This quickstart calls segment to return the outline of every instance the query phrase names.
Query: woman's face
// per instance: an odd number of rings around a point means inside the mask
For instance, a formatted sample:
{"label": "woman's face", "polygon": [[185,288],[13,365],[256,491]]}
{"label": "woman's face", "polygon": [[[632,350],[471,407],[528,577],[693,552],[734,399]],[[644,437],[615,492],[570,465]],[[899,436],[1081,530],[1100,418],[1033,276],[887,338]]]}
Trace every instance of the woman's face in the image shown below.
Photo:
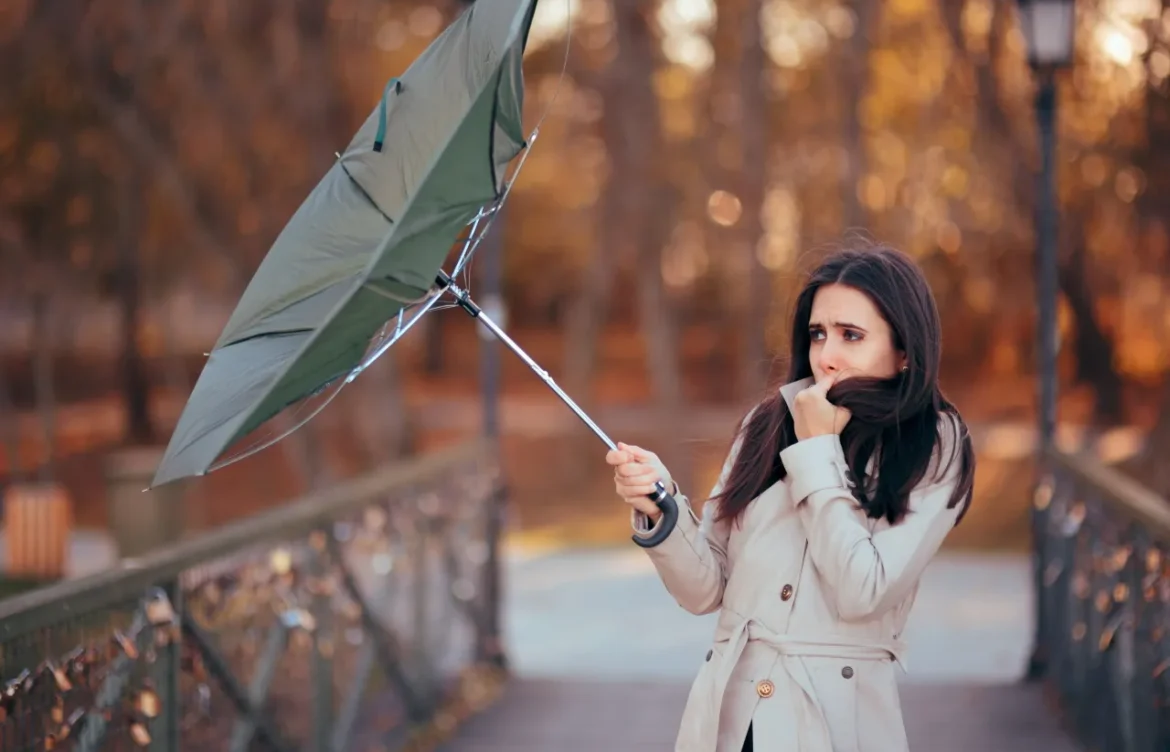
{"label": "woman's face", "polygon": [[840,284],[829,284],[819,288],[815,294],[809,321],[809,360],[816,380],[839,374],[844,378],[859,376],[891,379],[905,364],[905,355],[895,349],[891,328],[868,296],[854,288]]}

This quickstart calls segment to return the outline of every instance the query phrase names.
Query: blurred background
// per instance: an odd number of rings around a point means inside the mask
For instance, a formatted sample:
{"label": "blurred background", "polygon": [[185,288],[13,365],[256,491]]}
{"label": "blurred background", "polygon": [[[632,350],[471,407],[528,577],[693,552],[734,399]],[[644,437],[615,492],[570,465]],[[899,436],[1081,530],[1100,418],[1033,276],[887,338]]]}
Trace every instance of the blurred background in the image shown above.
{"label": "blurred background", "polygon": [[[1014,3],[1006,0],[541,0],[527,55],[527,128],[548,114],[501,218],[473,265],[471,291],[500,297],[505,327],[613,437],[658,451],[693,496],[707,493],[741,413],[784,375],[787,316],[805,269],[858,232],[912,253],[930,277],[944,321],[944,383],[975,432],[981,460],[975,508],[947,545],[981,549],[1026,548],[1036,417],[1037,116],[1034,77]],[[456,1],[0,0],[0,489],[52,484],[76,530],[108,531],[128,450],[162,449],[209,350],[271,242],[396,75],[465,7]],[[1058,81],[1053,179],[1057,210],[1059,443],[1092,448],[1166,494],[1170,480],[1153,459],[1170,448],[1170,406],[1164,397],[1170,340],[1170,194],[1161,183],[1170,173],[1170,6],[1163,0],[1080,0],[1073,65]],[[458,309],[430,315],[310,424],[273,448],[179,489],[182,529],[195,533],[274,506],[310,488],[473,436],[498,419],[510,493],[506,535],[538,543],[618,543],[628,536],[628,513],[613,494],[604,448],[517,358],[480,338],[476,325]]]}

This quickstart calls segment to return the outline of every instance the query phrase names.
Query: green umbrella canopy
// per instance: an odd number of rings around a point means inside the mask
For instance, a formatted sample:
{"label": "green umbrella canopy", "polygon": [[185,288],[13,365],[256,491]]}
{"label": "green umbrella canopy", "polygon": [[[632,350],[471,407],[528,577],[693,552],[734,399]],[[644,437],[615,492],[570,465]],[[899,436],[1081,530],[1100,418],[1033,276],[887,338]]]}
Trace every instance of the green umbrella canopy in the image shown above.
{"label": "green umbrella canopy", "polygon": [[524,147],[522,58],[537,0],[478,0],[444,31],[401,76],[388,82],[384,95],[345,150],[291,218],[260,265],[216,343],[182,413],[152,484],[158,485],[214,469],[228,450],[251,441],[256,430],[285,409],[344,380],[361,367],[372,340],[389,321],[432,295],[436,275],[458,237],[483,206],[500,198],[507,165]]}

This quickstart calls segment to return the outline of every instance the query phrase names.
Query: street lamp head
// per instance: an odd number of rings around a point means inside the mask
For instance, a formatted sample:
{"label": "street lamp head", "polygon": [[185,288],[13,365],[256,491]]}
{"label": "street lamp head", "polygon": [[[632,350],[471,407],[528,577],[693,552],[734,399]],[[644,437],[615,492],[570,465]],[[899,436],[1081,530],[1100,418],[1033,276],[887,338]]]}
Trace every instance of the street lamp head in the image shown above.
{"label": "street lamp head", "polygon": [[1028,48],[1028,61],[1035,68],[1055,68],[1068,66],[1073,60],[1075,27],[1075,0],[1017,0],[1021,26]]}

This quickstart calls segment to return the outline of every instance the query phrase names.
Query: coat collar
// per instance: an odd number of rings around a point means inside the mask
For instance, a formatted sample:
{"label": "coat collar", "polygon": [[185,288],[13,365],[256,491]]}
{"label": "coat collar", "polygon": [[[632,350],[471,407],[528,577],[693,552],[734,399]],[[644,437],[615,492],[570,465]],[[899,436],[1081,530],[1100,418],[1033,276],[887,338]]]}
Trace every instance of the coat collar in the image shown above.
{"label": "coat collar", "polygon": [[781,386],[779,390],[791,412],[794,408],[794,397],[801,391],[812,385],[816,381],[811,377],[807,377]]}

